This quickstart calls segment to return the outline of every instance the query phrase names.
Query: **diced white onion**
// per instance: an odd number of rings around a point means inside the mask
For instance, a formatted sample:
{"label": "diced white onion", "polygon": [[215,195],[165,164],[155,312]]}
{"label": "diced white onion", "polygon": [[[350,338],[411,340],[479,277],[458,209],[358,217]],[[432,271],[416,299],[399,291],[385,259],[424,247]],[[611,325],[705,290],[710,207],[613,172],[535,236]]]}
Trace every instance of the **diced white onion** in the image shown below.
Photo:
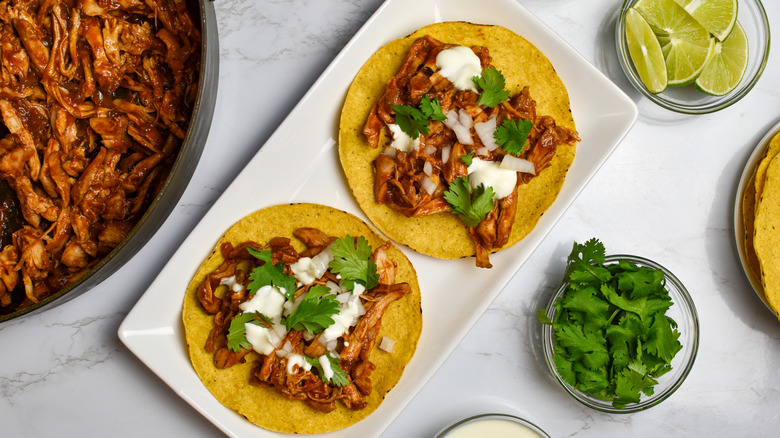
{"label": "diced white onion", "polygon": [[436,151],[436,147],[432,145],[426,145],[424,152],[429,155],[434,155]]}
{"label": "diced white onion", "polygon": [[460,109],[458,113],[458,120],[461,125],[468,129],[470,129],[471,128],[473,124],[473,120],[470,114],[464,109]]}
{"label": "diced white onion", "polygon": [[432,165],[430,161],[425,161],[424,165],[423,166],[423,171],[426,175],[430,177],[432,174],[433,169]]}
{"label": "diced white onion", "polygon": [[458,124],[453,127],[453,130],[456,135],[458,142],[464,145],[473,145],[473,140],[469,129],[460,124]]}
{"label": "diced white onion", "polygon": [[484,147],[478,147],[476,151],[477,155],[482,156],[488,156],[489,154],[489,150],[488,148],[483,146]]}
{"label": "diced white onion", "polygon": [[384,149],[384,154],[392,158],[395,158],[396,152],[398,150],[393,147],[388,147]]}
{"label": "diced white onion", "polygon": [[446,116],[446,120],[443,122],[446,127],[452,130],[454,126],[459,123],[459,117],[457,111],[453,110],[452,110],[448,112]]}
{"label": "diced white onion", "polygon": [[491,117],[491,118],[484,122],[477,123],[474,125],[474,129],[484,146],[488,148],[488,150],[492,151],[498,148],[494,135],[497,126],[495,117]]}
{"label": "diced white onion", "polygon": [[505,155],[501,162],[500,167],[503,168],[513,170],[517,172],[526,173],[535,175],[535,167],[533,163],[527,160],[510,155]]}
{"label": "diced white onion", "polygon": [[451,146],[447,145],[449,146],[443,146],[441,151],[442,157],[441,155],[442,162],[446,163],[449,159],[449,157],[451,150]]}
{"label": "diced white onion", "polygon": [[392,353],[395,341],[387,336],[383,336],[379,346],[380,349],[389,353]]}
{"label": "diced white onion", "polygon": [[424,190],[430,195],[432,195],[435,191],[437,186],[435,182],[432,181],[428,176],[424,176],[421,181],[421,185]]}

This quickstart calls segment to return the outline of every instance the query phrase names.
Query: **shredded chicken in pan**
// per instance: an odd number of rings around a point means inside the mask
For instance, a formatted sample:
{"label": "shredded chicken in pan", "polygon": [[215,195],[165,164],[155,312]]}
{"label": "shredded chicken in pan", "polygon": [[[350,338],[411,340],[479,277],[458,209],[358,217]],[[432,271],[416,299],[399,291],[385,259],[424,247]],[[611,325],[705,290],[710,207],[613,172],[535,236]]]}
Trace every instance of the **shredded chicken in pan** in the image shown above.
{"label": "shredded chicken in pan", "polygon": [[[0,308],[4,313],[30,305],[67,286],[114,248],[124,239],[163,184],[185,135],[197,92],[201,39],[199,25],[193,19],[185,0],[4,0],[0,2],[0,112],[6,129],[0,140],[0,175],[17,199],[23,222],[0,252]],[[10,224],[3,220],[4,233]]]}
{"label": "shredded chicken in pan", "polygon": [[[334,411],[337,400],[353,411],[366,407],[365,397],[373,390],[370,376],[375,367],[369,360],[369,355],[375,345],[381,324],[382,317],[390,304],[410,293],[412,289],[408,283],[395,283],[396,265],[385,253],[392,243],[388,243],[374,250],[372,257],[376,264],[379,276],[379,285],[362,293],[360,297],[365,312],[353,327],[347,330],[339,340],[337,349],[339,364],[349,377],[349,384],[341,386],[326,383],[312,370],[305,370],[295,364],[289,372],[287,356],[280,352],[286,343],[286,352],[315,358],[328,352],[319,338],[322,333],[312,336],[305,332],[293,329],[286,332],[278,347],[271,354],[262,355],[253,371],[249,384],[273,387],[287,398],[303,401],[310,406],[323,412]],[[245,247],[270,250],[272,264],[284,263],[284,274],[293,275],[290,266],[302,257],[314,257],[336,239],[314,228],[302,228],[295,231],[294,236],[305,243],[309,248],[299,254],[287,238],[279,237],[271,239],[265,247],[255,242],[245,242],[235,247],[228,242],[222,244],[220,250],[225,261],[200,284],[196,294],[205,311],[214,316],[214,326],[205,345],[206,351],[214,354],[214,363],[217,368],[226,368],[246,361],[245,356],[253,350],[247,347],[234,352],[227,346],[229,327],[234,317],[241,313],[240,304],[250,299],[246,285],[251,281],[248,277],[252,269],[264,263],[251,255]],[[295,293],[296,300],[314,285],[324,285],[329,282],[338,282],[337,276],[328,271],[310,285],[301,286]],[[243,287],[230,290],[225,287],[223,280],[233,277]],[[265,327],[271,327],[266,320]],[[218,293],[221,284],[223,290]]]}
{"label": "shredded chicken in pan", "polygon": [[[534,125],[528,137],[528,144],[520,157],[534,164],[535,173],[518,173],[517,185],[527,183],[549,165],[559,144],[573,144],[580,140],[575,132],[557,125],[551,116],[537,115],[535,102],[527,86],[518,94],[494,108],[478,105],[478,94],[471,90],[456,90],[453,84],[438,72],[436,57],[443,50],[454,46],[427,36],[415,41],[398,73],[388,81],[385,91],[372,108],[363,131],[372,147],[380,146],[384,126],[396,123],[392,105],[418,106],[425,96],[438,99],[444,114],[465,110],[474,124],[496,117],[498,126],[506,119],[531,121]],[[381,154],[374,162],[375,176],[374,193],[376,201],[387,205],[408,217],[417,217],[450,211],[450,206],[444,198],[444,193],[456,178],[467,176],[467,167],[460,159],[469,154],[487,161],[500,161],[505,152],[500,148],[489,152],[471,127],[473,144],[461,144],[455,132],[442,122],[433,120],[428,127],[430,133],[420,136],[420,146],[411,152],[395,151],[391,154]],[[518,199],[516,191],[497,201],[492,211],[475,227],[468,227],[476,246],[477,267],[490,267],[489,254],[506,244],[514,222]],[[491,60],[487,47],[471,47],[480,60],[483,69],[490,66]],[[434,190],[425,190],[422,181],[426,176],[436,185]],[[425,171],[427,162],[429,171]]]}

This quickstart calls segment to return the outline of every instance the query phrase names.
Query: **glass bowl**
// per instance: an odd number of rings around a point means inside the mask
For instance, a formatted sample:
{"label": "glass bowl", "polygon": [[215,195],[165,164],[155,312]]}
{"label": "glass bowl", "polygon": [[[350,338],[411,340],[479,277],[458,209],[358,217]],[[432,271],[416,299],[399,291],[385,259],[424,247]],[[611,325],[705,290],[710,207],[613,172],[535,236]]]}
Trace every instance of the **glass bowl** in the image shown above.
{"label": "glass bowl", "polygon": [[692,85],[680,87],[669,87],[663,92],[656,94],[649,92],[638,75],[630,56],[625,31],[625,20],[627,11],[639,0],[625,0],[617,19],[615,35],[618,60],[631,85],[651,101],[668,110],[688,114],[705,114],[723,109],[735,103],[745,96],[755,85],[761,76],[768,60],[770,44],[770,27],[766,12],[760,0],[738,0],[738,20],[745,30],[749,44],[749,55],[747,68],[739,85],[729,93],[723,96],[712,96],[699,91]]}
{"label": "glass bowl", "polygon": [[[537,426],[529,421],[513,415],[498,413],[486,413],[468,417],[455,422],[447,426],[436,434],[434,438],[461,438],[481,436],[536,436],[540,438],[550,438],[549,435]],[[518,425],[523,427],[512,429],[517,431],[517,433],[512,434],[505,430],[490,427],[496,422],[503,423],[507,422],[511,425]],[[502,430],[507,433],[501,434]],[[521,435],[520,432],[525,432]]]}
{"label": "glass bowl", "polygon": [[[661,270],[665,277],[665,286],[673,303],[665,314],[677,323],[677,329],[680,333],[679,340],[683,348],[676,354],[671,363],[672,369],[658,378],[658,384],[653,387],[654,393],[650,397],[642,394],[639,403],[630,404],[622,408],[614,407],[610,401],[603,400],[583,392],[567,383],[559,373],[553,360],[554,330],[552,325],[542,324],[542,348],[544,357],[551,373],[560,384],[574,399],[591,408],[606,413],[630,413],[645,410],[660,403],[666,399],[680,387],[692,368],[698,350],[699,334],[698,316],[693,302],[687,290],[677,277],[664,267],[648,259],[631,255],[613,255],[605,257],[605,265],[615,264],[621,261],[628,261],[639,266]],[[550,300],[546,309],[546,316],[553,320],[556,312],[555,303],[563,294],[569,283],[563,283]]]}

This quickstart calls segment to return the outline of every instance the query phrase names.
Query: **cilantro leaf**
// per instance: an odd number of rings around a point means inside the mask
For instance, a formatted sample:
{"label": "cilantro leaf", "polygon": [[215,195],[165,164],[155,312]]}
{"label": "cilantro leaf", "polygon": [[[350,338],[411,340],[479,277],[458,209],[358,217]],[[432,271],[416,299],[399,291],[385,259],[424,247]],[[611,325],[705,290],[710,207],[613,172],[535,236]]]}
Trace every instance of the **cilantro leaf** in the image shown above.
{"label": "cilantro leaf", "polygon": [[422,99],[420,105],[420,109],[427,120],[443,121],[448,118],[444,115],[438,98],[434,98],[432,101],[426,94]]}
{"label": "cilantro leaf", "polygon": [[252,296],[261,288],[268,285],[275,286],[280,289],[288,300],[292,300],[296,290],[296,281],[294,277],[289,276],[284,273],[284,266],[282,263],[272,264],[271,259],[271,250],[259,250],[247,246],[246,248],[251,255],[265,262],[263,265],[258,266],[253,269],[249,276],[250,282],[247,287],[250,296]]}
{"label": "cilantro leaf", "polygon": [[[263,321],[268,321],[268,318],[258,312],[245,312],[237,315],[231,320],[227,337],[227,347],[234,352],[238,352],[242,349],[250,349],[253,347],[246,337],[245,324],[250,323],[258,325],[263,325]],[[262,321],[256,319],[256,317],[260,317]]]}
{"label": "cilantro leaf", "polygon": [[603,244],[594,238],[582,245],[575,242],[569,257],[564,280],[573,283],[582,284],[593,283],[598,284],[608,281],[612,276],[608,269],[604,268],[603,265],[605,258],[605,250]]}
{"label": "cilantro leaf", "polygon": [[427,135],[429,131],[427,127],[431,122],[420,109],[406,105],[390,105],[395,114],[395,122],[401,129],[405,133],[415,140],[421,135]]}
{"label": "cilantro leaf", "polygon": [[646,267],[638,267],[634,265],[635,270],[625,270],[617,276],[619,290],[624,291],[631,291],[631,298],[638,298],[650,296],[663,290],[662,284],[664,280],[663,272]]}
{"label": "cilantro leaf", "polygon": [[448,189],[444,194],[444,198],[450,205],[453,212],[469,227],[476,227],[494,207],[492,187],[487,187],[480,185],[472,194],[467,177],[458,177],[450,184]]}
{"label": "cilantro leaf", "polygon": [[562,306],[570,310],[575,310],[583,313],[587,320],[591,323],[600,326],[606,326],[608,313],[610,307],[608,303],[595,295],[596,288],[584,288],[582,289],[574,290],[569,294],[565,295],[562,300]]}
{"label": "cilantro leaf", "polygon": [[287,318],[283,319],[284,324],[288,330],[304,330],[311,334],[319,333],[334,323],[332,316],[339,312],[339,303],[335,300],[335,295],[331,294],[329,288],[321,285],[314,285],[309,290],[303,299]]}
{"label": "cilantro leaf", "polygon": [[482,70],[481,76],[476,76],[471,79],[482,91],[477,102],[478,105],[484,105],[493,108],[497,106],[502,102],[508,99],[510,93],[505,88],[506,84],[502,73],[494,67],[488,67]]}
{"label": "cilantro leaf", "polygon": [[472,153],[468,154],[467,154],[461,157],[460,160],[464,165],[469,166],[472,164],[474,154]]}
{"label": "cilantro leaf", "polygon": [[621,309],[638,314],[641,320],[647,320],[653,314],[659,311],[664,311],[672,305],[671,301],[658,298],[646,298],[632,299],[626,296],[625,294],[621,295],[616,292],[613,286],[604,284],[601,290],[605,297],[613,304]]}
{"label": "cilantro leaf", "polygon": [[655,355],[668,363],[682,347],[679,341],[680,334],[673,326],[675,323],[664,315],[659,314],[655,316],[654,320],[649,332],[647,342],[643,343],[643,348],[650,353]]}
{"label": "cilantro leaf", "polygon": [[319,359],[320,358],[311,358],[307,356],[304,356],[305,360],[314,368],[316,369],[318,375],[322,379],[324,383],[330,384],[341,387],[349,385],[350,381],[347,374],[340,365],[339,359],[329,354],[323,355],[328,359],[333,375],[330,379],[326,380],[324,377],[324,371]]}
{"label": "cilantro leaf", "polygon": [[533,126],[533,122],[526,120],[513,120],[507,119],[495,130],[494,134],[497,144],[501,146],[503,150],[512,155],[519,156],[522,152],[526,143],[528,135]]}
{"label": "cilantro leaf", "polygon": [[361,284],[368,290],[374,288],[378,283],[379,276],[376,265],[372,257],[373,250],[365,237],[360,236],[356,239],[349,235],[334,241],[330,248],[334,255],[334,259],[329,264],[332,273],[341,275],[342,279],[355,281]]}

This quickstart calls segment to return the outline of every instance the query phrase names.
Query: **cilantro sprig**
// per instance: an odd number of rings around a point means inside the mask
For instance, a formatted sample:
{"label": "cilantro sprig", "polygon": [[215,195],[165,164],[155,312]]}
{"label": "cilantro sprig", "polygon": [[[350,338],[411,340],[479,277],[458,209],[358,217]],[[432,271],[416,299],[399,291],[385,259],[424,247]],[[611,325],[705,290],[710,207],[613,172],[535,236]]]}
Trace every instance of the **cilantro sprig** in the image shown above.
{"label": "cilantro sprig", "polygon": [[502,73],[494,67],[488,67],[482,70],[481,76],[475,76],[471,79],[482,91],[477,101],[477,105],[484,105],[493,108],[497,106],[502,102],[508,99],[509,95],[509,91],[505,89],[506,83]]}
{"label": "cilantro sprig", "polygon": [[546,315],[544,309],[540,309],[537,317],[541,323],[553,325],[554,333],[554,351],[553,360],[562,378],[577,389],[608,401],[618,408],[639,402],[642,394],[652,395],[659,376],[671,370],[671,360],[682,348],[676,322],[664,314],[672,304],[662,271],[625,261],[605,265],[605,250],[603,244],[595,238],[583,244],[575,243],[569,257],[564,279],[569,285],[555,304],[555,317],[551,321]]}
{"label": "cilantro sprig", "polygon": [[494,137],[497,143],[505,151],[510,154],[517,156],[521,154],[525,146],[527,138],[533,126],[533,122],[526,120],[513,120],[507,119],[495,130]]}
{"label": "cilantro sprig", "polygon": [[330,248],[334,255],[334,259],[329,264],[330,271],[342,276],[344,286],[351,290],[354,290],[354,283],[357,282],[363,286],[368,290],[377,286],[379,278],[377,267],[371,255],[373,251],[365,237],[360,236],[356,239],[349,235],[334,241]]}
{"label": "cilantro sprig", "polygon": [[405,133],[415,140],[421,135],[427,135],[429,132],[428,126],[432,120],[441,121],[447,120],[443,112],[437,97],[431,100],[426,94],[421,101],[419,107],[415,107],[407,105],[390,105],[395,114],[395,122],[401,129]]}
{"label": "cilantro sprig", "polygon": [[283,289],[283,293],[288,300],[292,300],[296,290],[296,279],[284,273],[284,266],[282,263],[272,264],[271,255],[271,250],[260,250],[247,246],[246,248],[251,255],[265,262],[264,264],[254,268],[249,276],[250,282],[247,287],[250,296],[252,296],[261,288],[268,285],[272,285],[278,288]]}
{"label": "cilantro sprig", "polygon": [[450,205],[452,210],[468,227],[476,227],[494,207],[493,197],[494,192],[492,187],[481,185],[476,188],[473,194],[470,188],[467,177],[458,177],[450,184],[448,189],[444,194],[444,198]]}
{"label": "cilantro sprig", "polygon": [[334,323],[332,316],[339,312],[339,304],[328,287],[320,285],[314,285],[309,290],[303,299],[287,318],[282,318],[282,323],[286,326],[287,330],[304,330],[312,334],[316,334],[324,330]]}
{"label": "cilantro sprig", "polygon": [[329,354],[324,355],[328,359],[333,375],[330,379],[324,379],[324,371],[322,366],[319,361],[319,358],[311,358],[307,356],[304,356],[305,360],[314,368],[316,369],[318,375],[325,383],[335,385],[341,387],[349,385],[350,381],[347,374],[340,365],[339,359]]}

